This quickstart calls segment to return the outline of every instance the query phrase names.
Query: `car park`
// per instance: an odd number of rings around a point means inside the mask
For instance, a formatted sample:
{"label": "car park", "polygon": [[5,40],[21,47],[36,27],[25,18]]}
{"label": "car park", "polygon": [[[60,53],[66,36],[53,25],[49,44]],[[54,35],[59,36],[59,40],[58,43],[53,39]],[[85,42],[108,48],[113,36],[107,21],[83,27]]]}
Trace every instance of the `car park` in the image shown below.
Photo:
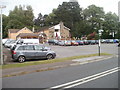
{"label": "car park", "polygon": [[34,59],[44,59],[42,58],[49,59],[54,59],[56,57],[56,53],[49,48],[44,46],[45,45],[33,44],[28,44],[24,45],[19,45],[13,46],[15,47],[11,50],[12,54],[13,61],[19,61],[21,63],[27,61],[25,60]]}

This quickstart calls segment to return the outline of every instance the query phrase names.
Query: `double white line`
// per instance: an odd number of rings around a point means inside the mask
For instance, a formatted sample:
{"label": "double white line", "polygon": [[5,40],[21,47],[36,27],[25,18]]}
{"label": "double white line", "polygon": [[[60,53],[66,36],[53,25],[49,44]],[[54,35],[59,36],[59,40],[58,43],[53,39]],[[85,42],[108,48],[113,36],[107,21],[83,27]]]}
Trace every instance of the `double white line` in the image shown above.
{"label": "double white line", "polygon": [[97,74],[90,76],[80,79],[67,83],[60,85],[52,87],[51,87],[45,90],[51,90],[56,88],[57,89],[71,88],[79,85],[93,80],[100,78],[105,76],[116,72],[120,70],[119,67],[118,67],[111,69]]}

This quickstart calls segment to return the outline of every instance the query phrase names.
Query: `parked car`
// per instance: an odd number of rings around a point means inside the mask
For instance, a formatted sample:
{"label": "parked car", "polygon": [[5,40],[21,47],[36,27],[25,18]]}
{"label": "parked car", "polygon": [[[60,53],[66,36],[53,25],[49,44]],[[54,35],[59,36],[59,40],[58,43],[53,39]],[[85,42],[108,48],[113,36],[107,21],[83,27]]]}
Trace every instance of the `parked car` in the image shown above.
{"label": "parked car", "polygon": [[88,40],[89,44],[93,45],[97,43],[96,42],[95,40]]}
{"label": "parked car", "polygon": [[71,41],[69,40],[65,40],[64,43],[65,46],[71,46]]}
{"label": "parked car", "polygon": [[114,43],[114,40],[112,39],[106,39],[106,43]]}
{"label": "parked car", "polygon": [[95,40],[95,43],[98,44],[99,44],[99,40]]}
{"label": "parked car", "polygon": [[101,39],[101,43],[107,43],[107,40],[105,39]]}
{"label": "parked car", "polygon": [[83,40],[84,44],[85,45],[89,45],[89,44],[88,40]]}
{"label": "parked car", "polygon": [[5,46],[5,47],[10,48],[11,48],[11,46],[17,41],[15,40],[11,40],[11,41],[6,43]]}
{"label": "parked car", "polygon": [[84,41],[80,40],[76,40],[76,42],[80,45],[84,45]]}
{"label": "parked car", "polygon": [[54,59],[56,57],[56,53],[47,47],[43,46],[45,45],[31,44],[27,44],[29,45],[18,45],[14,46],[14,48],[12,50],[12,57],[15,62],[16,60],[20,62],[20,63],[24,62],[29,59],[44,59],[42,58],[49,59]]}
{"label": "parked car", "polygon": [[6,46],[7,48],[10,43],[16,41],[12,39],[8,39],[4,44],[5,48]]}
{"label": "parked car", "polygon": [[120,41],[118,44],[118,47],[120,47]]}
{"label": "parked car", "polygon": [[5,43],[8,39],[2,39],[2,43],[4,46]]}
{"label": "parked car", "polygon": [[71,45],[74,46],[78,46],[79,45],[78,42],[74,41],[76,40],[71,40]]}
{"label": "parked car", "polygon": [[58,43],[58,45],[62,46],[66,45],[65,44],[64,40],[59,40]]}
{"label": "parked car", "polygon": [[58,43],[59,41],[54,39],[50,39],[49,41],[48,39],[48,44],[51,45],[58,45]]}
{"label": "parked car", "polygon": [[114,39],[114,43],[119,43],[119,39]]}

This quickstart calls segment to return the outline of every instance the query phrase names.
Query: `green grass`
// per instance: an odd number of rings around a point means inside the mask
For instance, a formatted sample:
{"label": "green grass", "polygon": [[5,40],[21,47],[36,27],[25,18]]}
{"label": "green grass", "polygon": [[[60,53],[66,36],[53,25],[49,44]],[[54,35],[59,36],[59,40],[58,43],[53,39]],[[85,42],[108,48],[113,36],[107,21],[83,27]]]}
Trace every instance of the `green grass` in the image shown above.
{"label": "green grass", "polygon": [[[35,65],[46,64],[58,62],[63,62],[69,60],[77,59],[90,57],[97,56],[99,55],[97,54],[90,54],[88,55],[73,56],[71,57],[59,58],[50,60],[36,61],[28,62],[20,63],[12,64],[2,65],[2,68],[0,65],[0,68],[4,69],[13,68],[23,67],[28,66]],[[112,54],[102,53],[101,52],[101,56],[107,55],[111,55]]]}

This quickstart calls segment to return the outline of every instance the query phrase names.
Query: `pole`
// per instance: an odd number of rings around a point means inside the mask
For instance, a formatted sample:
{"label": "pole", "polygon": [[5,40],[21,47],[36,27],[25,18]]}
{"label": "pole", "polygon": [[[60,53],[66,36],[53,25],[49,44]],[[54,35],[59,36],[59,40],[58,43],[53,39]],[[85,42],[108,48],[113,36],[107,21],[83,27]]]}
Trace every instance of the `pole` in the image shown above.
{"label": "pole", "polygon": [[0,19],[0,25],[1,23],[0,27],[1,25],[0,32],[0,64],[3,65],[3,52],[2,39],[2,35],[3,37],[2,32],[2,9],[6,7],[6,6],[1,5],[0,8],[0,14],[1,12]]}
{"label": "pole", "polygon": [[2,50],[3,52],[2,45],[2,6],[0,7],[1,11],[0,9],[1,14],[0,17],[1,15],[0,23],[1,23],[0,36],[0,49],[1,61],[1,65],[3,65],[3,54]]}
{"label": "pole", "polygon": [[100,57],[100,55],[101,49],[100,51],[101,47],[100,49],[101,43],[101,39],[100,41],[103,30],[98,30],[99,34],[99,44],[98,45],[99,55]]}
{"label": "pole", "polygon": [[100,35],[99,37],[99,46],[98,44],[99,52],[99,57],[100,55],[100,42],[101,44],[100,39]]}

